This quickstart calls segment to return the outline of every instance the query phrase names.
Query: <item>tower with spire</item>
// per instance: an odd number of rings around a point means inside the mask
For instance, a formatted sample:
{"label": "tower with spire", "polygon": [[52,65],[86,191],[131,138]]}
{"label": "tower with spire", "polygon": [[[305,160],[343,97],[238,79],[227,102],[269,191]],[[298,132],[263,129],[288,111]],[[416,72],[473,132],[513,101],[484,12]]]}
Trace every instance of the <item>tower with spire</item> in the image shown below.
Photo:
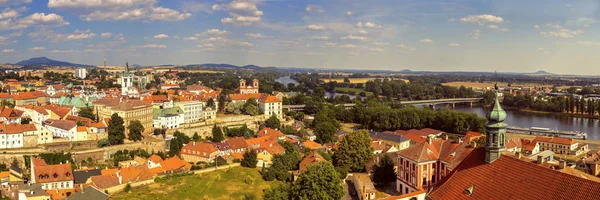
{"label": "tower with spire", "polygon": [[485,126],[486,126],[486,156],[485,160],[487,163],[491,163],[498,159],[503,154],[505,150],[506,136],[506,132],[507,124],[503,123],[507,115],[500,105],[498,97],[498,87],[496,83],[495,88],[495,100],[490,111],[486,115],[488,122]]}
{"label": "tower with spire", "polygon": [[128,96],[129,93],[132,88],[133,90],[134,79],[133,81],[133,76],[130,75],[129,70],[128,63],[126,62],[125,70],[124,71],[121,80],[122,78],[121,85],[121,92],[122,96]]}

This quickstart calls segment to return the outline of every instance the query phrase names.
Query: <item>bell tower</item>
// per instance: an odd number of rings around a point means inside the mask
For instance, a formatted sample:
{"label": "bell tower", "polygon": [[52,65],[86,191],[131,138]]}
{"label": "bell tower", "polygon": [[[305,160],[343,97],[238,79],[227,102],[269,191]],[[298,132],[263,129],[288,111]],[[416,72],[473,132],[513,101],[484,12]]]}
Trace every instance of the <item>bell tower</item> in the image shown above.
{"label": "bell tower", "polygon": [[505,150],[506,136],[506,132],[507,124],[503,123],[507,115],[500,105],[498,98],[498,88],[496,84],[495,89],[495,99],[491,109],[486,116],[489,122],[485,125],[486,127],[486,148],[485,146],[486,154],[485,162],[491,163],[498,159]]}

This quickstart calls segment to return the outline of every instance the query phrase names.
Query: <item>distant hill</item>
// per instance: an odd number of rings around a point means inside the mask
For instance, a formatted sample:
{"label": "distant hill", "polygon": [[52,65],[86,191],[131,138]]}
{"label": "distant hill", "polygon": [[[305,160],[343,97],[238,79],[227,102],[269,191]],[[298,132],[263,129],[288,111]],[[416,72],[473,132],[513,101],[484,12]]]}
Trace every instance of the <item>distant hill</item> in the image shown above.
{"label": "distant hill", "polygon": [[556,75],[552,73],[549,73],[549,72],[542,70],[537,71],[532,73],[523,73],[526,75]]}
{"label": "distant hill", "polygon": [[15,63],[16,65],[20,65],[26,67],[33,67],[54,66],[62,66],[83,67],[90,67],[91,65],[78,64],[62,61],[53,60],[46,57],[34,57],[36,58],[32,58]]}

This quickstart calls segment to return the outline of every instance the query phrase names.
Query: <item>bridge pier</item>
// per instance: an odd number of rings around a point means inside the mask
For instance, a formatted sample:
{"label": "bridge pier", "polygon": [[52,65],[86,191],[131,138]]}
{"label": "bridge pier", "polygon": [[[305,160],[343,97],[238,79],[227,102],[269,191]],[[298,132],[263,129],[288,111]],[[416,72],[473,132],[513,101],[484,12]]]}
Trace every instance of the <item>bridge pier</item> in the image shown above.
{"label": "bridge pier", "polygon": [[452,108],[454,111],[455,107],[455,103],[452,103]]}
{"label": "bridge pier", "polygon": [[470,108],[474,107],[473,106],[473,102],[470,102]]}

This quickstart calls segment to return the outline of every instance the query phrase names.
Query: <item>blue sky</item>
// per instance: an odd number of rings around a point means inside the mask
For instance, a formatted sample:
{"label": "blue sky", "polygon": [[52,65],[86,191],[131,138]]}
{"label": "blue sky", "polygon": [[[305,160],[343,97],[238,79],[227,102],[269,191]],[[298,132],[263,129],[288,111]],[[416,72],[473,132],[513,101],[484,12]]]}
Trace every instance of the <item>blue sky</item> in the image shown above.
{"label": "blue sky", "polygon": [[369,0],[323,0],[319,1],[281,0],[266,1],[226,0],[207,1],[201,0],[162,1],[154,0],[0,0],[0,63],[12,63],[32,57],[42,56],[79,63],[101,65],[105,55],[109,65],[122,65],[125,61],[145,65],[207,63],[253,64],[267,66],[324,68],[459,71],[504,71],[529,72],[544,70],[557,73],[580,74],[599,74],[600,34],[597,21],[600,17],[600,1],[512,0],[482,1]]}

